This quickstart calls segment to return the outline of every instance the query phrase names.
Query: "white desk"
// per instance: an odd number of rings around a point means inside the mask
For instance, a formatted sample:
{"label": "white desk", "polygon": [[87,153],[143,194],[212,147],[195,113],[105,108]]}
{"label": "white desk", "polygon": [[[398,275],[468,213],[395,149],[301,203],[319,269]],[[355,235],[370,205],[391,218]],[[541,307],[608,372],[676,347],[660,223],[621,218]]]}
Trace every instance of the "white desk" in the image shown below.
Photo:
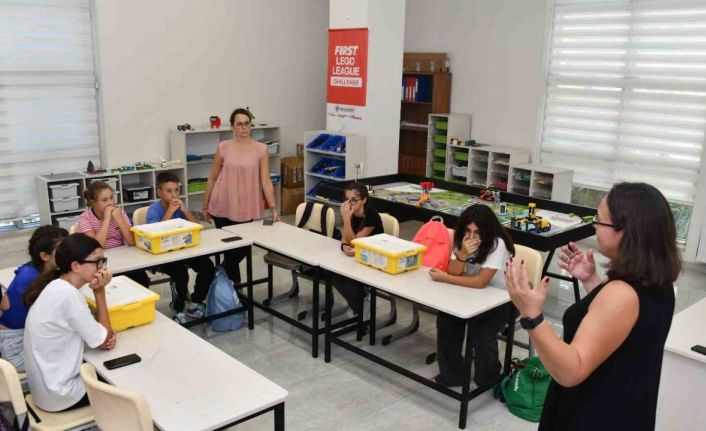
{"label": "white desk", "polygon": [[[260,220],[247,223],[227,226],[222,229],[250,240],[258,246],[283,255],[313,267],[312,323],[310,327],[299,321],[272,308],[268,304],[255,301],[251,292],[248,292],[249,302],[278,318],[310,334],[311,340],[312,357],[318,358],[318,336],[324,333],[319,324],[319,284],[320,278],[319,263],[324,257],[333,253],[340,253],[340,241],[281,222],[266,227]],[[273,286],[271,266],[268,270],[268,299],[272,299]]]}
{"label": "white desk", "polygon": [[690,350],[692,346],[699,345],[706,346],[706,299],[703,299],[674,316],[671,328],[665,346],[656,417],[656,430],[690,430],[703,429],[706,422],[706,411],[703,407],[706,396],[706,356]]}
{"label": "white desk", "polygon": [[[119,332],[116,348],[111,351],[92,349],[85,351],[84,359],[93,365],[104,379],[115,386],[133,390],[144,396],[149,403],[156,426],[165,431],[185,431],[212,430],[250,418],[270,410],[275,410],[275,430],[284,430],[284,401],[288,393],[282,388],[158,312],[153,323]],[[132,365],[109,371],[103,365],[104,361],[133,353],[138,354],[143,361]]]}

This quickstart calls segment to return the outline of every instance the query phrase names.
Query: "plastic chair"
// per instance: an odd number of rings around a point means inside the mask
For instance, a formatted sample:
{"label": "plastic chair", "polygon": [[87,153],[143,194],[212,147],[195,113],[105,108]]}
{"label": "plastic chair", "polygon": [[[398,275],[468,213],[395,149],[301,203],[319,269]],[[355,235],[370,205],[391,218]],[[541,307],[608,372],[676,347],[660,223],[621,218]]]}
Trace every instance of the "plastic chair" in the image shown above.
{"label": "plastic chair", "polygon": [[77,231],[78,227],[77,222],[70,227],[68,231],[70,235],[73,234],[75,234]]}
{"label": "plastic chair", "polygon": [[[14,425],[15,429],[23,429],[27,420],[32,430],[41,431],[64,431],[92,423],[94,419],[90,407],[84,407],[64,412],[47,412],[37,407],[29,394],[24,398],[17,370],[6,360],[0,359],[0,402],[10,402],[16,416]],[[28,409],[32,411],[28,415]]]}
{"label": "plastic chair", "polygon": [[[377,291],[377,297],[388,300],[390,303],[390,310],[387,316],[381,320],[377,326],[381,328],[395,324],[397,316],[396,297],[380,291]],[[400,229],[398,220],[393,216],[387,213],[379,213],[382,221],[384,233],[398,238]]]}
{"label": "plastic chair", "polygon": [[[521,261],[524,260],[528,278],[530,285],[533,289],[539,285],[542,275],[544,260],[542,254],[538,251],[528,247],[520,245],[515,245],[515,258]],[[529,356],[534,356],[534,349],[530,338],[527,347],[529,352]]]}
{"label": "plastic chair", "polygon": [[[313,278],[307,273],[312,270],[309,266],[275,252],[269,252],[264,255],[264,260],[268,267],[268,297],[262,304],[269,306],[297,296],[299,289],[298,278],[303,277],[309,279]],[[292,276],[292,285],[289,291],[279,295],[273,296],[273,267],[278,267],[290,271]],[[321,232],[321,215],[324,205],[320,203],[315,203],[306,224],[301,228]],[[332,238],[335,226],[335,211],[329,207],[326,214],[326,230],[325,235]],[[297,206],[295,217],[295,225],[299,225],[307,203],[303,203]],[[308,312],[304,311],[299,314],[298,319],[303,320]]]}
{"label": "plastic chair", "polygon": [[149,405],[143,396],[131,390],[121,389],[98,380],[95,369],[91,364],[83,363],[80,369],[80,375],[86,387],[96,424],[102,431],[122,431],[126,430],[145,431],[152,431],[154,427],[151,411]]}
{"label": "plastic chair", "polygon": [[146,218],[149,207],[141,207],[134,211],[132,219],[133,219],[133,226],[141,225],[147,223]]}

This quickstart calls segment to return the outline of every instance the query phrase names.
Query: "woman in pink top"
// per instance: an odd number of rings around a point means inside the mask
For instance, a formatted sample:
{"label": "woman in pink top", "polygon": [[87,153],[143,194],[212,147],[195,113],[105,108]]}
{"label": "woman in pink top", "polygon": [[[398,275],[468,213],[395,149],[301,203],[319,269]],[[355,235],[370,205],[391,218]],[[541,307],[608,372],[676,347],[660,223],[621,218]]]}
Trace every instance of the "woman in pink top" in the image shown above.
{"label": "woman in pink top", "polygon": [[[213,220],[217,228],[247,222],[264,217],[263,191],[276,222],[281,219],[276,208],[274,188],[270,178],[268,153],[266,145],[255,140],[250,137],[252,115],[247,109],[239,108],[231,113],[230,120],[233,131],[233,139],[220,142],[216,152],[212,170],[209,176],[204,198],[203,215],[207,221]],[[225,254],[224,268],[231,279],[236,283],[240,282],[239,262],[245,257],[244,253],[236,250]]]}
{"label": "woman in pink top", "polygon": [[[115,205],[113,189],[106,183],[102,181],[94,181],[87,188],[84,194],[87,204],[87,208],[79,217],[77,228],[77,232],[84,233],[98,241],[103,249],[107,249],[126,245],[135,246],[134,235],[130,230],[131,223],[129,218],[123,209]],[[138,270],[123,274],[146,287],[149,287],[149,279],[145,271]]]}

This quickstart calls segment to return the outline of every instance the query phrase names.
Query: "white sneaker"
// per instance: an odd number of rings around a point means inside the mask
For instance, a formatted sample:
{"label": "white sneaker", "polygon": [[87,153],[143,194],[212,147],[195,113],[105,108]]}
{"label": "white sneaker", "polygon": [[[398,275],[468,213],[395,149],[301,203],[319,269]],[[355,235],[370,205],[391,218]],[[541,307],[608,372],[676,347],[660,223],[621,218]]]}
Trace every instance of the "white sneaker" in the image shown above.
{"label": "white sneaker", "polygon": [[185,309],[185,314],[190,317],[196,319],[202,319],[205,315],[205,304],[201,303],[190,303]]}
{"label": "white sneaker", "polygon": [[187,321],[186,315],[182,312],[179,312],[174,315],[173,320],[178,323],[182,325],[186,323]]}

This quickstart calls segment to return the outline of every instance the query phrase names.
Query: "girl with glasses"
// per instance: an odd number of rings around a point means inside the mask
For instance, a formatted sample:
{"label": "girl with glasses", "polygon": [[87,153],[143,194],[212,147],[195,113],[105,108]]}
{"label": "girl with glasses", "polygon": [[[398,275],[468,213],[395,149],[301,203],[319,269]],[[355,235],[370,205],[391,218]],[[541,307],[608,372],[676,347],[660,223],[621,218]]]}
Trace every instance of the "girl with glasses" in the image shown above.
{"label": "girl with glasses", "polygon": [[[264,214],[263,194],[271,210],[274,221],[281,221],[276,206],[274,187],[270,178],[269,157],[267,146],[251,137],[252,115],[248,109],[238,108],[229,116],[234,138],[220,142],[216,151],[212,169],[208,179],[204,196],[202,212],[204,218],[209,222],[213,220],[217,228],[263,218]],[[224,268],[231,279],[236,283],[240,282],[239,262],[245,257],[245,252],[237,250],[225,253]]]}
{"label": "girl with glasses", "polygon": [[[485,204],[477,204],[466,208],[458,218],[453,235],[453,252],[446,271],[433,268],[428,272],[434,281],[450,283],[467,288],[482,289],[489,286],[505,289],[504,274],[505,262],[515,251],[512,239],[507,232],[500,224],[494,212]],[[474,357],[474,380],[479,387],[486,387],[496,382],[500,376],[501,368],[498,352],[497,335],[507,322],[509,304],[504,307],[471,322],[470,335]],[[435,382],[450,387],[463,385],[464,363],[462,353],[466,321],[439,311],[437,319],[437,355],[440,373],[435,378]]]}
{"label": "girl with glasses", "polygon": [[[105,286],[111,281],[111,275],[107,268],[107,262],[99,242],[85,234],[78,233],[69,236],[60,243],[55,253],[56,269],[41,275],[29,288],[24,296],[25,304],[30,307],[26,322],[24,341],[25,349],[25,362],[30,390],[34,400],[41,409],[52,412],[69,410],[89,405],[87,393],[79,374],[79,368],[83,359],[84,343],[91,348],[112,349],[116,343],[116,335],[111,326],[107,308]],[[92,289],[96,300],[97,314],[95,319],[79,289],[86,284]]]}
{"label": "girl with glasses", "polygon": [[664,346],[670,328],[675,302],[673,283],[679,274],[682,263],[676,245],[676,230],[672,213],[664,196],[653,186],[642,183],[621,183],[615,185],[600,203],[594,221],[599,252],[608,258],[606,277],[601,277],[597,272],[592,250],[584,251],[572,243],[562,249],[560,267],[582,282],[588,295],[567,309],[563,317],[563,338],[559,337],[541,315],[547,292],[549,278],[544,279],[537,289],[529,289],[524,264],[511,260],[506,271],[506,280],[511,298],[521,315],[540,358],[552,377],[538,430],[653,430]]}

